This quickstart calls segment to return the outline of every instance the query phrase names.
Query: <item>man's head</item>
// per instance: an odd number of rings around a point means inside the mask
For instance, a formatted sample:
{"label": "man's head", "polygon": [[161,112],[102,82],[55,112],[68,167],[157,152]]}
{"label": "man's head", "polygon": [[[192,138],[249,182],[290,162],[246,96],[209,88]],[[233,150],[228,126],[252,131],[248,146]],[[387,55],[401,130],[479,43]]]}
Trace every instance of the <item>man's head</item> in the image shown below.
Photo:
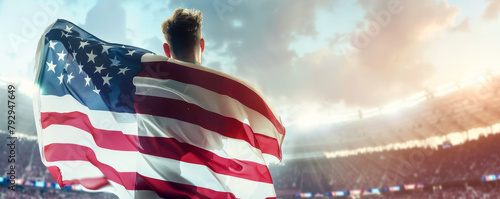
{"label": "man's head", "polygon": [[205,45],[204,40],[201,36],[201,24],[203,20],[202,13],[199,11],[177,8],[172,15],[162,23],[162,30],[166,40],[163,46],[166,56],[169,57],[180,60],[197,63],[201,64],[201,54],[204,50]]}

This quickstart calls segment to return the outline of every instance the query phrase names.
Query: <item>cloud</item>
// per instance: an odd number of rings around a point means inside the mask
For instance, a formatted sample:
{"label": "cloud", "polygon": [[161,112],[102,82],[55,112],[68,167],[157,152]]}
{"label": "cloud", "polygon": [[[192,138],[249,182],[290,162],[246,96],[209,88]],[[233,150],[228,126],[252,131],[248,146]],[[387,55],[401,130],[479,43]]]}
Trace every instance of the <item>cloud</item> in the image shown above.
{"label": "cloud", "polygon": [[[365,20],[359,23],[358,29],[353,31],[349,36],[352,48],[346,51],[345,55],[337,55],[328,49],[322,49],[307,55],[297,63],[302,67],[300,74],[304,74],[305,82],[294,87],[297,93],[307,92],[311,99],[322,99],[326,98],[332,101],[342,101],[349,105],[367,107],[381,106],[394,100],[399,100],[423,89],[425,80],[431,77],[435,69],[432,63],[425,58],[424,53],[431,41],[438,37],[443,36],[448,28],[452,26],[460,10],[450,5],[445,1],[438,3],[432,0],[412,1],[401,1],[399,12],[390,12],[389,1],[368,1],[362,0],[357,2],[366,10]],[[364,43],[358,42],[362,36],[366,39]]]}
{"label": "cloud", "polygon": [[497,19],[500,12],[500,1],[498,0],[485,0],[490,3],[489,4],[486,9],[484,13],[483,14],[482,18],[486,20],[493,20]]}
{"label": "cloud", "polygon": [[125,10],[121,2],[117,0],[105,0],[95,4],[93,8],[88,11],[85,22],[85,24],[81,26],[86,30],[96,35],[100,38],[108,42],[130,44],[130,40],[126,36],[126,23]]}
{"label": "cloud", "polygon": [[451,31],[456,32],[461,32],[459,31],[466,32],[470,32],[470,29],[469,24],[470,18],[465,18],[467,19],[464,19],[461,23],[456,26],[451,28]]}
{"label": "cloud", "polygon": [[162,47],[162,45],[164,42],[165,41],[161,40],[157,37],[152,37],[150,38],[145,40],[143,43],[145,43],[145,49],[149,50],[159,55],[164,55],[164,51]]}

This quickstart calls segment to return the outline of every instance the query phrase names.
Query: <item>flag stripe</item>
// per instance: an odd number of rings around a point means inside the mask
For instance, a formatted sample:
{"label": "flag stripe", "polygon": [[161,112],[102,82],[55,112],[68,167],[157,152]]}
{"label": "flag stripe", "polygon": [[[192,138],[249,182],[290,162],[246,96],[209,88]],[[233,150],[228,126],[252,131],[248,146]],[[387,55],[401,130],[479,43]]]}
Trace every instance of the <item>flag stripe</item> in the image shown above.
{"label": "flag stripe", "polygon": [[60,181],[77,179],[90,178],[97,178],[104,177],[104,175],[98,168],[91,164],[87,161],[59,161],[57,162],[53,162],[46,164],[47,168],[52,168],[48,170],[53,174],[60,175],[60,171],[64,171],[64,177],[60,176],[60,180],[54,175],[55,180],[59,182]]}
{"label": "flag stripe", "polygon": [[[121,131],[126,135],[137,135],[149,137],[160,137],[175,138],[189,144],[211,151],[221,157],[227,158],[231,158],[264,164],[260,150],[253,147],[248,143],[242,140],[225,137],[196,125],[170,118],[165,118],[142,114],[138,114],[133,117],[140,121],[141,125],[138,127],[137,123],[120,123],[123,118],[127,118],[131,115],[127,113],[113,113],[102,111],[90,110],[70,96],[61,96],[63,97],[41,95],[41,100],[44,104],[43,108],[49,110],[54,109],[60,113],[65,113],[80,112],[83,114],[88,115],[88,119],[93,127],[97,129],[107,129],[113,131]],[[272,162],[280,162],[274,156],[263,154],[267,161]],[[129,127],[135,129],[121,128],[121,126]],[[72,104],[72,106],[65,106],[68,104]],[[86,118],[79,118],[85,121]]]}
{"label": "flag stripe", "polygon": [[[136,181],[137,173],[143,176],[159,180],[206,188],[214,191],[225,192],[225,190],[232,192],[239,198],[247,198],[253,194],[258,190],[267,197],[274,195],[274,189],[272,184],[251,181],[220,174],[212,174],[206,167],[153,156],[145,155],[134,156],[139,157],[138,161],[133,160],[133,155],[128,159],[122,159],[121,162],[111,161],[107,164],[101,162],[101,157],[104,152],[101,151],[97,152],[86,146],[71,144],[51,144],[44,147],[47,162],[62,161],[81,160],[90,162],[94,165],[110,180],[124,186],[127,190],[140,189],[134,186]],[[137,172],[132,172],[122,171],[115,169],[117,164],[132,164],[136,162],[138,163],[130,166],[137,167]],[[147,165],[164,164],[166,167],[162,170],[156,170]],[[69,157],[66,151],[76,151],[78,152]]]}
{"label": "flag stripe", "polygon": [[41,95],[40,98],[41,104],[44,104],[40,108],[40,112],[57,112],[62,113],[73,112],[77,111],[88,115],[91,122],[96,128],[122,132],[125,134],[134,135],[138,135],[138,132],[136,120],[136,115],[128,113],[121,113],[109,111],[95,110],[90,110],[89,108],[82,104],[70,95],[59,96],[47,95]]}
{"label": "flag stripe", "polygon": [[239,82],[233,79],[198,69],[181,65],[171,62],[143,62],[143,68],[137,76],[142,77],[150,77],[160,79],[171,79],[188,84],[193,84],[224,95],[227,95],[239,101],[243,104],[260,113],[271,121],[280,134],[285,134],[285,129],[276,118],[274,113],[267,105],[263,98],[253,90]]}
{"label": "flag stripe", "polygon": [[[54,143],[55,144],[44,145],[44,152],[46,156],[46,160],[49,162],[62,161],[73,161],[77,160],[82,161],[88,161],[94,165],[109,179],[124,186],[128,190],[133,190],[135,186],[136,175],[135,172],[119,172],[114,168],[107,164],[102,163],[98,160],[96,155],[92,149],[88,147],[79,145],[72,144]],[[67,155],[69,151],[71,154]]]}
{"label": "flag stripe", "polygon": [[[226,137],[212,131],[206,129],[194,124],[170,118],[154,116],[145,114],[137,114],[138,125],[141,136],[156,137],[165,137],[174,138],[198,147],[211,151],[221,157],[230,158],[264,164],[270,162],[279,162],[278,158],[272,155],[264,154],[258,149],[252,146],[247,142],[243,140]],[[266,161],[262,160],[263,156]]]}
{"label": "flag stripe", "polygon": [[250,180],[268,183],[272,183],[272,179],[266,165],[259,164],[251,162],[232,159],[228,159],[220,157],[213,153],[188,144],[178,142],[176,139],[169,138],[141,137],[139,140],[142,147],[140,150],[141,153],[161,157],[178,160],[185,162],[202,165],[206,166],[216,173],[229,175]]}
{"label": "flag stripe", "polygon": [[[265,153],[273,155],[281,159],[281,155],[278,141],[274,138],[263,135],[257,136],[252,131],[251,127],[233,118],[226,117],[206,110],[193,104],[187,102],[174,99],[154,97],[155,96],[146,96],[136,95],[136,98],[141,98],[141,104],[135,104],[137,113],[177,119],[183,121],[195,124],[207,129],[218,133],[227,137],[244,140],[254,147],[261,149],[262,153]],[[269,146],[263,147],[260,146],[268,143]]]}
{"label": "flag stripe", "polygon": [[80,112],[59,113],[55,112],[42,112],[41,117],[42,129],[44,129],[51,125],[55,124],[72,126],[87,132],[91,134],[93,139],[98,146],[103,148],[116,150],[131,151],[138,151],[138,136],[124,134],[120,131],[104,130],[93,127],[88,116]]}
{"label": "flag stripe", "polygon": [[[222,95],[220,94],[195,85],[187,84],[169,79],[159,79],[139,77],[135,77],[133,81],[136,88],[136,95],[144,95],[183,100],[201,107],[206,110],[220,114],[224,116],[234,118],[244,123],[250,124],[255,133],[277,138],[281,142],[283,135],[279,133],[272,123],[266,117],[236,100],[226,95]],[[141,103],[139,100],[135,103]]]}
{"label": "flag stripe", "polygon": [[127,151],[138,151],[142,153],[196,164],[205,165],[215,172],[261,182],[272,183],[270,173],[265,165],[243,160],[231,159],[221,157],[209,151],[186,143],[182,143],[173,138],[136,136],[124,135],[120,132],[112,131],[107,131],[93,128],[88,119],[87,115],[77,112],[69,113],[42,113],[42,128],[45,129],[51,125],[66,125],[74,127],[86,132],[82,134],[73,130],[68,133],[61,130],[70,128],[58,126],[54,126],[54,128],[60,128],[61,132],[52,130],[52,135],[45,139],[45,144],[54,143],[60,143],[65,140],[57,139],[69,135],[72,139],[87,140],[94,140],[97,146],[107,149]]}

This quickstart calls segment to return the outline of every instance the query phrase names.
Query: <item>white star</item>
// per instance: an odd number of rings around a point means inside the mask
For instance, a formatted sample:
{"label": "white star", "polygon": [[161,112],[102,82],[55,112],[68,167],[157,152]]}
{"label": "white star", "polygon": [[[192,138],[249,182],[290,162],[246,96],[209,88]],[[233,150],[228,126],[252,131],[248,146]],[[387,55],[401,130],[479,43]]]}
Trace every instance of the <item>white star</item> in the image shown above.
{"label": "white star", "polygon": [[127,54],[124,55],[128,55],[133,56],[133,52],[134,54],[135,50],[130,51],[129,49]]}
{"label": "white star", "polygon": [[68,66],[71,64],[67,63],[66,64],[64,68],[67,72],[68,70]]}
{"label": "white star", "polygon": [[69,34],[67,34],[63,31],[61,31],[61,39],[64,35],[66,38],[69,37]]}
{"label": "white star", "polygon": [[80,70],[79,69],[79,74],[82,73],[83,69],[82,71],[83,68],[83,65],[80,64],[82,63],[78,64],[78,66]]}
{"label": "white star", "polygon": [[119,70],[118,74],[122,74],[121,73],[124,75],[125,75],[125,72],[131,69],[128,69],[128,67],[124,67],[126,68],[119,68]]}
{"label": "white star", "polygon": [[83,78],[85,79],[85,86],[90,86],[90,82],[91,78],[88,77],[88,74],[87,77]]}
{"label": "white star", "polygon": [[71,72],[68,76],[67,82],[68,84],[72,83],[70,82],[72,78],[73,78],[75,77],[71,75],[73,74]]}
{"label": "white star", "polygon": [[111,66],[119,66],[120,65],[119,62],[121,61],[118,60],[116,56],[114,57],[116,58],[111,59],[112,63]]}
{"label": "white star", "polygon": [[52,40],[50,40],[49,43],[49,47],[53,49],[54,51],[55,49],[55,44],[56,46],[57,42],[52,42]]}
{"label": "white star", "polygon": [[98,55],[93,54],[93,50],[92,49],[91,53],[86,53],[88,57],[88,62],[93,61],[91,62],[95,63],[95,57]]}
{"label": "white star", "polygon": [[72,27],[74,26],[70,27],[67,25],[66,24],[66,28],[67,29],[63,30],[69,33],[72,33],[71,29],[74,28]]}
{"label": "white star", "polygon": [[109,74],[109,72],[106,76],[102,76],[103,82],[103,87],[106,83],[107,84],[110,86],[110,84],[109,80],[113,78],[108,76]]}
{"label": "white star", "polygon": [[95,88],[93,91],[99,95],[100,90],[96,88],[96,85]]}
{"label": "white star", "polygon": [[69,49],[73,48],[72,47],[70,41],[69,43],[68,41]]}
{"label": "white star", "polygon": [[58,56],[58,61],[61,60],[65,61],[64,60],[64,57],[68,54],[64,53],[64,51],[63,49],[61,53],[57,53],[57,54],[59,57]]}
{"label": "white star", "polygon": [[112,46],[102,45],[102,49],[103,48],[101,53],[103,53],[101,54],[105,53],[109,54],[109,50],[108,52],[109,48],[113,47]]}
{"label": "white star", "polygon": [[59,85],[62,84],[64,75],[62,74],[58,77],[57,77],[60,81]]}
{"label": "white star", "polygon": [[72,52],[73,57],[73,61],[77,60],[76,59],[76,57],[77,53],[73,50],[73,54]]}
{"label": "white star", "polygon": [[125,48],[124,44],[123,46],[122,44],[122,48]]}
{"label": "white star", "polygon": [[49,62],[47,62],[48,67],[49,67],[47,71],[53,71],[55,74],[55,70],[54,70],[56,66],[56,64],[53,64],[52,60],[49,64]]}
{"label": "white star", "polygon": [[84,41],[86,42],[80,42],[80,45],[78,49],[83,48],[84,49],[86,45],[89,45],[88,41]]}
{"label": "white star", "polygon": [[94,73],[98,73],[97,72],[101,73],[102,70],[106,68],[102,65],[99,67],[96,66],[96,69]]}

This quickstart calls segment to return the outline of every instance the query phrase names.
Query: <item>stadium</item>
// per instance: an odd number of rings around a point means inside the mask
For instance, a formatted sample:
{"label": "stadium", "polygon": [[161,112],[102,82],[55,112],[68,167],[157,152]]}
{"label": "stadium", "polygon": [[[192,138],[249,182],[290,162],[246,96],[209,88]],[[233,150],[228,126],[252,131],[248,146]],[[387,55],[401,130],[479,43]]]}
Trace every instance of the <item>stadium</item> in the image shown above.
{"label": "stadium", "polygon": [[[500,197],[497,180],[500,179],[500,147],[497,143],[500,139],[500,109],[499,105],[500,72],[492,72],[468,78],[434,89],[428,89],[408,98],[383,107],[360,111],[339,121],[318,128],[315,134],[308,134],[304,136],[292,136],[284,142],[284,162],[270,168],[278,198],[496,198]],[[79,185],[59,187],[41,161],[33,122],[17,125],[16,164],[16,192],[8,191],[10,183],[7,161],[1,161],[0,169],[2,174],[0,198],[117,198],[112,193],[85,193]],[[1,81],[2,93],[8,84],[18,85],[21,92],[16,100],[19,121],[33,121],[29,83]],[[7,148],[7,132],[2,132],[1,146]],[[8,149],[4,148],[3,156],[8,157]]]}

